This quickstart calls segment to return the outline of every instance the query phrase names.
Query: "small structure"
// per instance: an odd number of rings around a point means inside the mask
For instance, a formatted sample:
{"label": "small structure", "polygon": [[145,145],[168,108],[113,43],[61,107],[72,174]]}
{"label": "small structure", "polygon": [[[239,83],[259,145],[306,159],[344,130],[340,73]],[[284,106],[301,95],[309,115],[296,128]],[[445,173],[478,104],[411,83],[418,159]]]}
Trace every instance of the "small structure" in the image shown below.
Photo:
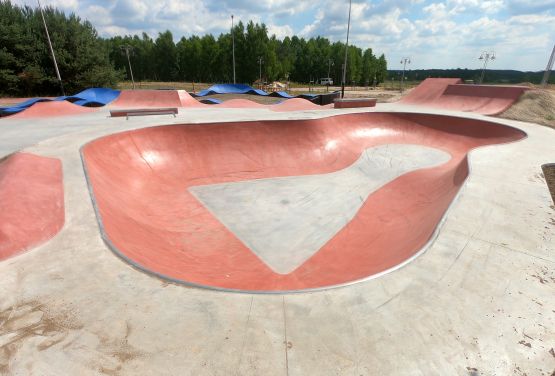
{"label": "small structure", "polygon": [[334,108],[348,108],[371,107],[375,107],[377,100],[376,98],[356,98],[342,99],[338,98],[334,100]]}

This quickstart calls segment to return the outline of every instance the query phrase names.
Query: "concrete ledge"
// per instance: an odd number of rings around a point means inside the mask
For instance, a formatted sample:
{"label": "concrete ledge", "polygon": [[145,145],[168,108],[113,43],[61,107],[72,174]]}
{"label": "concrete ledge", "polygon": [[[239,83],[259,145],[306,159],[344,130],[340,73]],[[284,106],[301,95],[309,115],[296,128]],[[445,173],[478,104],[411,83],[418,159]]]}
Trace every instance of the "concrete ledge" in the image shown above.
{"label": "concrete ledge", "polygon": [[349,108],[370,107],[376,107],[377,98],[350,98],[348,99],[334,99],[334,108]]}
{"label": "concrete ledge", "polygon": [[167,114],[172,115],[175,117],[178,112],[178,109],[174,107],[175,108],[146,108],[130,109],[126,109],[110,110],[110,117],[125,117],[129,118],[131,116],[137,116],[158,115],[162,115]]}

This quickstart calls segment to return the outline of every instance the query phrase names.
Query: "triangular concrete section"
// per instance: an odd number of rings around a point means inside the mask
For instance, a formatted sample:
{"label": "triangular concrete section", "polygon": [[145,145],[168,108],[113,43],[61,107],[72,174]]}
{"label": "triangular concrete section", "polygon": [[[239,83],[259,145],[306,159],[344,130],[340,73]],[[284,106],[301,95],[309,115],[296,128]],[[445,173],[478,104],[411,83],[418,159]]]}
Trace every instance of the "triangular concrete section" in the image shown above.
{"label": "triangular concrete section", "polygon": [[190,187],[189,191],[223,224],[276,273],[283,274],[291,273],[313,255],[353,219],[370,194],[403,174],[414,170],[436,166],[447,162],[451,157],[447,152],[419,145],[397,144],[389,144],[366,149],[355,163],[345,169],[326,174],[260,179],[247,181]]}

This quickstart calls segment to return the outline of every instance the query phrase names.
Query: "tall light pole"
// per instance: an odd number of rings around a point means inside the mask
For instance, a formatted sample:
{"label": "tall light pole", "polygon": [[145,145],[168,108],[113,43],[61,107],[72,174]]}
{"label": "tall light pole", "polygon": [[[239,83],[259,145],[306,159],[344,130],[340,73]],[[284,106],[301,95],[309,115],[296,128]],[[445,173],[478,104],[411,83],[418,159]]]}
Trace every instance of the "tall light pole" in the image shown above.
{"label": "tall light pole", "polygon": [[259,81],[260,85],[262,85],[261,72],[261,66],[264,61],[263,60],[262,56],[260,56],[258,57],[259,69]]}
{"label": "tall light pole", "polygon": [[482,69],[481,76],[478,84],[482,84],[485,75],[485,71],[489,60],[494,60],[496,59],[495,52],[493,51],[483,51],[480,56],[479,59],[484,61],[484,64]]}
{"label": "tall light pole", "polygon": [[403,64],[403,69],[401,81],[400,92],[403,92],[403,90],[405,75],[406,65],[411,63],[410,58],[411,57],[403,57],[400,63]]}
{"label": "tall light pole", "polygon": [[548,82],[551,71],[555,62],[555,44],[554,46],[550,58],[543,77],[541,83],[542,87],[547,87]]}
{"label": "tall light pole", "polygon": [[232,42],[232,50],[233,70],[233,83],[236,84],[236,78],[235,59],[235,50],[234,31],[234,15],[231,15],[232,27],[231,26]]}
{"label": "tall light pole", "polygon": [[129,69],[130,73],[131,81],[132,79],[133,90],[135,90],[135,84],[132,69],[130,61],[130,51],[133,51],[133,47],[129,45],[123,45],[119,48],[123,51],[125,51],[128,62]]}
{"label": "tall light pole", "polygon": [[327,77],[328,79],[330,78],[331,70],[331,66],[334,65],[334,61],[332,59],[328,59],[328,73]]}
{"label": "tall light pole", "polygon": [[332,59],[328,59],[328,66],[327,83],[327,91],[329,91],[330,81],[331,66],[335,64],[334,63]]}
{"label": "tall light pole", "polygon": [[40,0],[37,0],[38,6],[40,11],[44,26],[50,51],[51,53],[57,77],[61,90],[63,96],[65,96],[65,93],[61,77],[59,71],[54,51],[52,45],[47,26],[44,15],[43,10],[40,3]]}
{"label": "tall light pole", "polygon": [[341,97],[344,98],[345,84],[346,78],[347,62],[348,50],[349,38],[350,26],[351,12],[352,0],[349,0],[349,10],[348,21],[347,36],[346,40],[345,53],[343,69],[342,78],[342,92]]}

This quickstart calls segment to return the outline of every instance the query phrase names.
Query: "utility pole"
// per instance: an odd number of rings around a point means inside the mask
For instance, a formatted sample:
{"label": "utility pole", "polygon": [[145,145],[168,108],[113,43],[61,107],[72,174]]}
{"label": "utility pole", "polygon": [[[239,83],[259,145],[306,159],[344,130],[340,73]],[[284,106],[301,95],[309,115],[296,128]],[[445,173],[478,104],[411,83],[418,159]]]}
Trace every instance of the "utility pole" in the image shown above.
{"label": "utility pole", "polygon": [[259,80],[261,86],[262,84],[261,67],[261,66],[263,62],[263,60],[262,56],[260,56],[258,57],[259,69]]}
{"label": "utility pole", "polygon": [[411,63],[410,58],[411,57],[403,57],[401,60],[401,64],[403,64],[403,70],[402,74],[400,92],[402,93],[403,91],[405,76],[406,65]]}
{"label": "utility pole", "polygon": [[494,60],[496,59],[495,52],[493,51],[484,51],[480,54],[479,60],[484,60],[484,64],[482,69],[481,76],[478,84],[482,84],[485,75],[485,71],[489,60]]}
{"label": "utility pole", "polygon": [[548,83],[550,74],[552,69],[555,62],[555,44],[554,46],[550,58],[543,77],[542,79],[541,86],[546,87]]}
{"label": "utility pole", "polygon": [[329,84],[329,82],[331,70],[331,66],[335,64],[334,63],[332,59],[328,59],[328,66],[327,83],[327,91],[329,91],[330,82]]}
{"label": "utility pole", "polygon": [[125,51],[128,62],[129,69],[131,80],[132,80],[133,90],[135,90],[135,85],[134,78],[130,61],[130,50],[131,52],[133,51],[133,47],[129,45],[123,45],[119,48],[123,51]]}
{"label": "utility pole", "polygon": [[348,52],[349,38],[350,26],[351,12],[352,0],[349,0],[349,9],[347,35],[345,50],[345,54],[344,61],[342,79],[342,92],[341,97],[344,98],[345,84],[346,79],[347,61]]}
{"label": "utility pole", "polygon": [[232,37],[232,50],[233,70],[233,83],[236,84],[236,78],[235,59],[235,49],[234,30],[234,16],[232,13],[231,17],[232,23],[231,31]]}
{"label": "utility pole", "polygon": [[59,71],[54,51],[52,45],[47,26],[45,19],[43,10],[40,3],[40,0],[37,0],[38,6],[40,11],[44,26],[50,51],[51,53],[54,64],[55,70],[62,94],[65,97],[65,93],[61,77]]}

